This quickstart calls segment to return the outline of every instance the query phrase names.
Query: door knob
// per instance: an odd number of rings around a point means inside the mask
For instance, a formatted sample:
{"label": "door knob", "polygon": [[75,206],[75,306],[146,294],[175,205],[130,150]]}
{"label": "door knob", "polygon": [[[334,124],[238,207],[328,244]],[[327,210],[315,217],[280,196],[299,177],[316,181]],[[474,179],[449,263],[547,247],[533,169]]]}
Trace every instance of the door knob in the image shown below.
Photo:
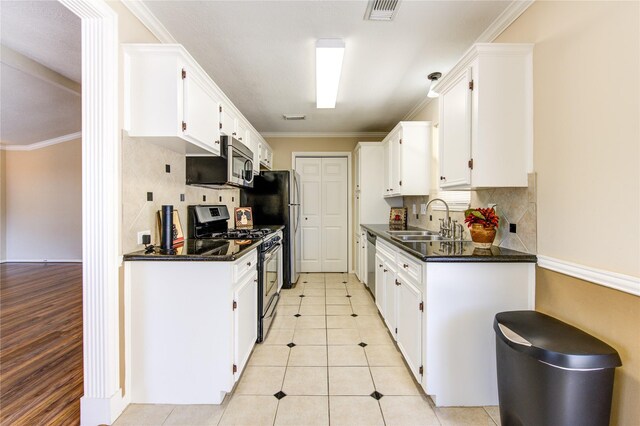
{"label": "door knob", "polygon": [[308,220],[307,216],[306,218],[305,216],[305,220]]}

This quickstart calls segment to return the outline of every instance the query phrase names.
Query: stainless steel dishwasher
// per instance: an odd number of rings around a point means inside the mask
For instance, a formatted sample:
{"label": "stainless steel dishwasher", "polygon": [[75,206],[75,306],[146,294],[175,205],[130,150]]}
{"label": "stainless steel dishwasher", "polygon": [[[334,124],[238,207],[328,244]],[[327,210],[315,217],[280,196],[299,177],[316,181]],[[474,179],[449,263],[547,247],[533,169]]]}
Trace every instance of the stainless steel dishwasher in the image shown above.
{"label": "stainless steel dishwasher", "polygon": [[375,269],[376,259],[376,235],[368,231],[367,232],[367,257],[366,261],[367,275],[367,285],[375,300],[376,290],[375,274],[376,268]]}

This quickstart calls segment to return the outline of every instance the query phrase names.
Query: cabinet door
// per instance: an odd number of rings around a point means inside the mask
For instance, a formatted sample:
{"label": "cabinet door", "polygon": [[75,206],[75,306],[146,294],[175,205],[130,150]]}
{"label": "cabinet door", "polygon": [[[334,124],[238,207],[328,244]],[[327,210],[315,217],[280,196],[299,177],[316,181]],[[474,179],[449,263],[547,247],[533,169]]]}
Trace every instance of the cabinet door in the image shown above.
{"label": "cabinet door", "polygon": [[404,356],[406,361],[417,380],[421,383],[420,368],[422,360],[422,294],[415,285],[400,277],[397,278],[400,285],[397,286],[397,304],[398,308],[396,325],[397,329],[397,344]]}
{"label": "cabinet door", "polygon": [[445,188],[470,185],[471,181],[471,170],[468,163],[471,158],[471,124],[472,92],[469,87],[472,75],[469,67],[465,72],[461,73],[451,88],[440,96],[440,143],[439,147],[440,155],[440,188]]}
{"label": "cabinet door", "polygon": [[354,270],[357,277],[360,281],[363,281],[360,265],[361,256],[360,255],[361,250],[360,247],[361,247],[360,240],[360,234],[356,232],[355,237],[355,243]]}
{"label": "cabinet door", "polygon": [[234,136],[236,125],[236,117],[231,108],[223,104],[220,108],[220,121],[219,125],[220,133],[227,136]]}
{"label": "cabinet door", "polygon": [[359,237],[361,249],[360,254],[360,263],[361,273],[362,277],[361,280],[365,285],[369,286],[368,273],[369,269],[368,260],[368,253],[367,255],[368,247],[368,243],[366,231],[362,230]]}
{"label": "cabinet door", "polygon": [[216,154],[220,154],[220,142],[217,116],[217,112],[219,107],[219,102],[206,87],[205,83],[196,78],[193,73],[186,70],[186,76],[183,80],[183,100],[184,104],[183,133],[185,137]]}
{"label": "cabinet door", "polygon": [[376,254],[375,261],[375,274],[376,288],[375,301],[379,311],[383,318],[385,317],[385,287],[384,287],[386,268],[385,263],[382,257],[378,254]]}
{"label": "cabinet door", "polygon": [[235,134],[234,136],[248,147],[251,149],[250,142],[251,144],[250,138],[250,134],[248,128],[243,121],[242,121],[238,119],[237,122]]}
{"label": "cabinet door", "polygon": [[240,284],[235,287],[233,298],[235,303],[234,316],[234,363],[237,368],[234,376],[234,380],[238,379],[243,370],[250,355],[257,338],[257,323],[258,319],[257,306],[257,272],[249,275]]}
{"label": "cabinet door", "polygon": [[390,196],[391,186],[391,142],[389,139],[384,145],[384,162],[383,166],[384,170],[384,187],[383,196]]}
{"label": "cabinet door", "polygon": [[385,265],[385,278],[384,285],[385,289],[384,300],[384,319],[392,335],[396,338],[396,314],[397,310],[396,291],[396,272],[393,264],[387,262]]}
{"label": "cabinet door", "polygon": [[401,176],[400,172],[401,162],[400,148],[401,150],[400,141],[400,134],[395,134],[391,140],[391,145],[390,166],[391,170],[390,183],[391,193],[394,195],[401,195]]}

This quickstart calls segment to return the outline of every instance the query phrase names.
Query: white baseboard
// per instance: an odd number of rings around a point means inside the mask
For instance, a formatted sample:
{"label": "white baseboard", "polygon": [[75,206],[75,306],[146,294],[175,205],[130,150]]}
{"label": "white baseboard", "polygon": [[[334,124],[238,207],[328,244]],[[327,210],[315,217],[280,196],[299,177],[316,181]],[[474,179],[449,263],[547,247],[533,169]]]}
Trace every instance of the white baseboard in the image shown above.
{"label": "white baseboard", "polygon": [[617,290],[635,295],[640,297],[640,278],[585,266],[546,256],[537,255],[538,262],[538,266],[550,270],[607,287]]}
{"label": "white baseboard", "polygon": [[81,426],[86,426],[109,425],[113,424],[127,406],[120,390],[120,388],[111,398],[89,398],[84,396],[80,398],[81,407],[80,420]]}
{"label": "white baseboard", "polygon": [[82,259],[8,259],[0,261],[0,263],[82,263]]}

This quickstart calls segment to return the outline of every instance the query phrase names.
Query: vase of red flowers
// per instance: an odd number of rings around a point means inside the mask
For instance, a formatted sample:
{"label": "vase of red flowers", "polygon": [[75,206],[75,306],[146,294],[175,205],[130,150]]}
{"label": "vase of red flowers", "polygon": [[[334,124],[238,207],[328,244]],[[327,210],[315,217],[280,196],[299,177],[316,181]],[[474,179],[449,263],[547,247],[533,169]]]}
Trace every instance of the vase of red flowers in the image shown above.
{"label": "vase of red flowers", "polygon": [[496,228],[499,223],[499,218],[493,208],[477,208],[475,209],[469,209],[465,211],[465,222],[470,230],[471,238],[477,248],[489,248],[492,246],[496,233]]}

